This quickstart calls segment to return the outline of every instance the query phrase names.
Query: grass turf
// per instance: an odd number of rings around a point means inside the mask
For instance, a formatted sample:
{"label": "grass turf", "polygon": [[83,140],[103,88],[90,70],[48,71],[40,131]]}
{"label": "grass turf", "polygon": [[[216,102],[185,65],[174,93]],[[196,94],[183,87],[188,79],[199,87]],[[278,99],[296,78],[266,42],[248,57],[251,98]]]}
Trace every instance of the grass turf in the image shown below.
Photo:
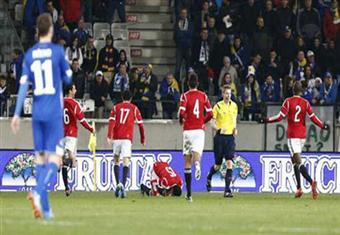
{"label": "grass turf", "polygon": [[25,199],[27,193],[0,192],[0,235],[15,235],[19,234],[32,235],[46,234],[51,235],[60,234],[65,235],[70,234],[74,235],[133,234],[163,235],[168,234],[231,234],[235,235],[248,234],[340,234],[340,195],[321,195],[317,201],[313,201],[307,193],[302,199],[294,199],[292,194],[236,194],[234,199],[224,199],[221,194],[209,193],[197,193],[193,195],[194,203],[189,203],[183,198],[152,198],[142,197],[139,193],[131,192],[126,199],[115,199],[113,193],[91,193],[75,192],[67,199],[62,192],[51,192],[51,202],[55,216],[55,220],[48,222],[34,220],[30,205]]}

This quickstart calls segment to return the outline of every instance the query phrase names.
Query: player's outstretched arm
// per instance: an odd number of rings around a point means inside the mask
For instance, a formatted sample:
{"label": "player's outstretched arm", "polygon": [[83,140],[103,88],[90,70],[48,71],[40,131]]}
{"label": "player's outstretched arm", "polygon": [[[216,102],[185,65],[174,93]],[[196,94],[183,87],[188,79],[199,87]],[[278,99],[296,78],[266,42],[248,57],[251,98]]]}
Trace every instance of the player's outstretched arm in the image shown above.
{"label": "player's outstretched arm", "polygon": [[273,123],[282,121],[285,116],[281,111],[280,113],[276,115],[265,119],[264,122],[267,123]]}
{"label": "player's outstretched arm", "polygon": [[322,129],[326,129],[328,128],[329,130],[329,125],[327,125],[318,118],[315,114],[310,104],[308,102],[307,107],[307,112],[310,119],[314,124],[318,126]]}
{"label": "player's outstretched arm", "polygon": [[93,127],[89,124],[85,118],[80,121],[81,125],[92,133],[96,132],[95,131]]}

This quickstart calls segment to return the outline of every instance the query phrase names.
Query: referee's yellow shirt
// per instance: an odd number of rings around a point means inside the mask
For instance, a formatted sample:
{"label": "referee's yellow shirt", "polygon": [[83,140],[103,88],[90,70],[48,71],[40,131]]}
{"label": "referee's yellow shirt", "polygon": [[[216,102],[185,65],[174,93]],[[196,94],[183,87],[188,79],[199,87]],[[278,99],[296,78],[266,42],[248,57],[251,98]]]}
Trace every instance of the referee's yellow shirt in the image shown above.
{"label": "referee's yellow shirt", "polygon": [[236,127],[238,108],[236,103],[230,100],[227,105],[224,100],[222,100],[215,104],[213,108],[213,119],[215,119],[216,125],[218,129],[221,129],[221,134],[229,135],[233,134],[233,131]]}

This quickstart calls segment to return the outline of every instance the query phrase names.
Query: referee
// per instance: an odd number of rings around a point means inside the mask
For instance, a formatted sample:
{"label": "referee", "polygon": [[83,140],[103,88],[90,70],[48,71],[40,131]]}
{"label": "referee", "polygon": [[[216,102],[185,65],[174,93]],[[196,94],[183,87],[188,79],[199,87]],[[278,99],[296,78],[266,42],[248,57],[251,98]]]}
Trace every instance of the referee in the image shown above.
{"label": "referee", "polygon": [[237,131],[236,127],[238,110],[237,104],[231,100],[231,87],[227,85],[223,87],[223,100],[218,102],[213,108],[213,114],[212,127],[216,130],[216,134],[214,138],[214,148],[215,164],[211,168],[207,177],[207,181],[206,186],[208,192],[212,191],[211,190],[211,180],[213,176],[220,168],[224,157],[226,160],[227,170],[225,178],[225,188],[224,197],[230,198],[234,197],[230,189],[230,185],[232,178],[233,160],[235,148],[235,136],[237,135]]}

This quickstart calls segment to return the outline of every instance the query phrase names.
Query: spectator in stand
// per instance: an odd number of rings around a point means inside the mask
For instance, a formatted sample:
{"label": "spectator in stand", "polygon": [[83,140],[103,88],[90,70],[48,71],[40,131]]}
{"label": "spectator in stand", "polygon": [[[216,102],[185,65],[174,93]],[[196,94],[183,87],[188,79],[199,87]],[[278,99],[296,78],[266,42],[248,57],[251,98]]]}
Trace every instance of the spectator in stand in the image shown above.
{"label": "spectator in stand", "polygon": [[90,87],[90,98],[94,100],[95,102],[95,110],[93,118],[103,118],[103,115],[105,104],[106,99],[108,94],[109,86],[103,77],[103,73],[101,71],[97,71],[96,74],[96,78],[93,82]]}
{"label": "spectator in stand", "polygon": [[[12,56],[12,61],[10,65],[9,75],[10,79],[15,81],[15,87],[14,85],[15,90],[15,94],[18,92],[20,84],[19,85],[22,72],[22,67],[24,56],[21,50],[19,49],[15,49],[12,51],[11,58]],[[10,83],[9,81],[8,83]]]}
{"label": "spectator in stand", "polygon": [[110,10],[110,16],[111,22],[108,23],[110,23],[114,22],[114,14],[116,10],[117,10],[119,18],[121,23],[125,23],[126,21],[125,3],[125,0],[108,0],[108,6]]}
{"label": "spectator in stand", "polygon": [[235,37],[233,45],[232,44],[231,49],[230,51],[232,56],[231,59],[231,63],[239,72],[243,71],[246,66],[248,65],[249,61],[249,53],[248,49],[244,46],[242,41],[240,37],[238,36],[236,37]]}
{"label": "spectator in stand", "polygon": [[78,59],[76,59],[76,58],[72,60],[72,63],[71,68],[73,73],[72,74],[72,80],[76,87],[77,93],[76,91],[75,98],[78,99],[83,99],[84,97],[86,82],[86,78],[85,74],[82,69],[81,71],[80,65]]}
{"label": "spectator in stand", "polygon": [[281,78],[282,68],[280,60],[275,50],[273,48],[270,52],[269,57],[269,61],[267,66],[265,70],[266,75],[267,74],[271,74],[271,75],[275,81],[279,81],[279,78]]}
{"label": "spectator in stand", "polygon": [[86,44],[89,33],[87,29],[85,29],[85,25],[84,20],[85,19],[81,18],[78,23],[78,27],[73,31],[73,37],[75,37],[77,38],[79,43],[79,47],[83,47]]}
{"label": "spectator in stand", "polygon": [[296,53],[296,47],[295,40],[292,35],[291,28],[288,26],[286,26],[285,31],[283,35],[283,37],[280,37],[277,44],[277,51],[280,56],[281,60],[282,70],[282,74],[280,75],[284,76],[289,73],[289,64],[294,60]]}
{"label": "spectator in stand", "polygon": [[174,77],[172,73],[168,73],[162,81],[160,85],[159,92],[161,97],[163,114],[163,119],[174,119],[176,116],[178,103],[180,99],[180,93],[178,83]]}
{"label": "spectator in stand", "polygon": [[152,65],[150,64],[145,67],[143,72],[141,75],[138,86],[138,94],[141,98],[140,109],[143,119],[151,119],[156,110],[155,109],[155,94],[157,90],[158,84],[158,80],[156,76],[152,73]]}
{"label": "spectator in stand", "polygon": [[209,58],[211,52],[208,43],[208,30],[204,27],[201,31],[201,39],[195,42],[193,49],[193,63],[194,67],[197,72],[199,78],[200,88],[205,91],[207,92],[209,88],[208,74],[208,70]]}
{"label": "spectator in stand", "polygon": [[312,95],[313,95],[312,103],[317,105],[320,104],[321,98],[320,94],[322,83],[322,79],[319,77],[318,76],[315,80],[314,84],[313,85]]}
{"label": "spectator in stand", "polygon": [[244,120],[251,121],[255,120],[255,114],[258,113],[259,109],[259,105],[261,101],[260,98],[261,94],[259,85],[255,78],[254,74],[248,74],[246,79],[247,79],[246,83],[243,85],[242,92],[242,101],[244,105],[243,116]]}
{"label": "spectator in stand", "polygon": [[121,63],[118,68],[118,71],[115,75],[110,85],[110,96],[113,102],[113,103],[117,103],[121,101],[122,101],[121,96],[121,94],[125,91],[129,90],[129,76],[127,72],[127,68],[125,64],[123,63]]}
{"label": "spectator in stand", "polygon": [[307,82],[307,84],[311,84],[308,86],[313,86],[315,78],[315,74],[313,74],[312,69],[310,65],[306,65],[304,68],[304,74],[303,78],[300,79],[303,80]]}
{"label": "spectator in stand", "polygon": [[53,1],[51,0],[47,0],[46,3],[46,9],[47,13],[49,13],[51,15],[53,23],[54,25],[57,22],[58,18],[58,12],[55,8],[53,4]]}
{"label": "spectator in stand", "polygon": [[257,53],[261,55],[261,57],[265,60],[266,60],[272,47],[273,43],[272,37],[270,35],[267,30],[264,26],[264,21],[263,19],[260,15],[257,19],[256,28],[253,34],[252,38],[253,54]]}
{"label": "spectator in stand", "polygon": [[224,62],[224,57],[229,56],[230,56],[230,44],[223,31],[219,31],[218,34],[217,40],[215,42],[213,47],[212,52],[210,55],[209,62],[209,67],[212,68],[216,77],[219,75]]}
{"label": "spectator in stand", "polygon": [[84,18],[85,22],[92,22],[92,8],[93,10],[92,5],[93,7],[92,2],[94,1],[90,0],[81,0],[81,14]]}
{"label": "spectator in stand", "polygon": [[110,34],[106,36],[106,46],[100,50],[99,54],[98,63],[98,69],[102,71],[103,72],[113,72],[115,71],[115,67],[117,64],[119,60],[119,53],[117,49],[113,47],[113,38],[111,34]]}
{"label": "spectator in stand", "polygon": [[332,74],[336,74],[340,72],[338,64],[338,61],[336,52],[335,43],[333,40],[329,40],[327,44],[327,48],[325,52],[326,57],[325,58],[325,62],[324,62],[327,66],[329,70]]}
{"label": "spectator in stand", "polygon": [[304,8],[299,11],[297,18],[297,33],[301,36],[302,36],[307,40],[308,44],[313,38],[317,36],[321,36],[321,21],[319,13],[316,9],[312,7],[312,0],[305,0],[305,4]]}
{"label": "spectator in stand", "polygon": [[220,87],[220,91],[219,95],[221,95],[222,88],[226,86],[227,85],[229,85],[231,87],[232,95],[232,100],[236,102],[237,99],[236,98],[238,93],[238,89],[233,80],[232,81],[232,77],[231,74],[227,72],[227,74],[226,72],[222,78]]}
{"label": "spectator in stand", "polygon": [[227,0],[223,0],[223,2],[218,14],[217,19],[217,29],[220,31],[224,31],[226,35],[230,36],[232,40],[233,39],[236,33],[240,33],[240,23],[241,21],[239,11],[239,4],[235,1]]}
{"label": "spectator in stand", "polygon": [[287,75],[287,76],[284,77],[283,82],[283,92],[284,98],[288,98],[293,96],[294,95],[293,92],[294,81],[295,81],[293,77]]}
{"label": "spectator in stand", "polygon": [[[260,54],[256,54],[252,57],[252,61],[251,63],[248,67],[246,73],[246,74],[253,73],[257,81],[261,86],[264,82],[265,72],[265,66],[263,66],[262,59],[261,55]],[[248,71],[252,70],[251,71],[251,72]]]}
{"label": "spectator in stand", "polygon": [[[312,49],[315,54],[315,61],[318,65],[320,70],[319,72],[323,73],[326,72],[328,65],[326,62],[327,60],[326,50],[321,41],[319,37],[315,37],[314,39],[314,43]],[[320,73],[319,76],[321,75]]]}
{"label": "spectator in stand", "polygon": [[320,95],[321,101],[320,99],[320,104],[332,105],[335,104],[337,96],[338,88],[338,86],[336,80],[334,79],[333,78],[331,73],[327,72],[325,75],[323,85],[322,83],[320,91]]}
{"label": "spectator in stand", "polygon": [[178,21],[176,22],[174,35],[176,46],[176,60],[175,75],[179,82],[183,79],[180,76],[180,70],[184,60],[186,64],[186,71],[191,63],[190,59],[191,51],[191,42],[193,34],[193,25],[191,21],[188,17],[188,11],[186,8],[182,8],[180,12],[180,17]]}
{"label": "spectator in stand", "polygon": [[301,82],[303,93],[302,97],[308,101],[310,103],[312,103],[313,99],[313,90],[312,88],[308,86],[308,82],[306,81],[301,81]]}
{"label": "spectator in stand", "polygon": [[296,53],[300,52],[298,51],[303,51],[305,54],[307,51],[307,46],[306,46],[304,38],[302,36],[298,36],[296,40],[296,45],[295,50],[296,48]]}
{"label": "spectator in stand", "polygon": [[287,27],[287,26],[291,29],[295,29],[296,19],[296,18],[293,12],[289,7],[289,1],[287,0],[282,0],[281,3],[282,1],[281,7],[278,8],[276,12],[276,20],[275,27],[277,30],[277,35],[281,35],[286,31]]}
{"label": "spectator in stand", "polygon": [[241,32],[246,34],[250,39],[256,28],[256,24],[257,20],[256,20],[259,14],[259,11],[256,5],[255,4],[255,0],[247,0],[247,3],[242,5],[241,8]]}
{"label": "spectator in stand", "polygon": [[217,36],[216,21],[215,17],[210,16],[209,15],[207,24],[208,32],[208,40],[209,46],[213,51],[214,44],[217,38]]}
{"label": "spectator in stand", "polygon": [[140,69],[135,67],[134,67],[132,68],[131,69],[129,75],[130,80],[129,83],[130,90],[132,94],[133,100],[139,100],[140,98],[141,97],[137,97],[137,89],[139,81],[139,77],[140,75],[138,70]]}
{"label": "spectator in stand", "polygon": [[89,36],[87,40],[87,42],[82,51],[83,57],[83,61],[82,68],[85,73],[90,74],[94,73],[95,69],[97,65],[97,57],[98,55],[97,50],[94,46],[94,40],[92,36]]}
{"label": "spectator in stand", "polygon": [[109,4],[108,0],[92,0],[94,8],[94,14],[98,20],[98,21],[103,22],[105,21],[110,24],[112,23],[112,12],[110,11]]}
{"label": "spectator in stand", "polygon": [[2,75],[0,75],[0,117],[4,116],[5,112],[7,108],[7,101],[9,97],[9,94],[6,82],[7,82],[6,77]]}
{"label": "spectator in stand", "polygon": [[[206,0],[202,2],[202,7],[200,11],[196,12],[193,18],[194,20],[194,31],[195,33],[199,33],[202,28],[207,28],[207,23],[209,15],[209,2]],[[199,36],[195,34],[194,37],[196,38]]]}
{"label": "spectator in stand", "polygon": [[79,19],[80,21],[81,15],[81,8],[80,1],[82,0],[71,0],[73,1],[67,0],[60,0],[60,5],[64,15],[65,21],[68,25],[71,31],[73,31],[77,26]]}
{"label": "spectator in stand", "polygon": [[35,31],[36,21],[37,17],[45,11],[45,1],[43,0],[26,0],[26,5],[25,3],[24,8],[23,25],[26,33],[26,40],[28,45],[25,46],[28,48],[35,43],[35,39],[36,29]]}
{"label": "spectator in stand", "polygon": [[332,4],[331,8],[327,10],[324,17],[323,24],[324,35],[327,40],[334,40],[336,39],[336,35],[339,31],[340,33],[340,10],[338,0],[332,0]]}
{"label": "spectator in stand", "polygon": [[315,56],[313,51],[309,50],[307,53],[307,65],[309,65],[312,71],[312,73],[316,75],[316,76],[320,76],[321,74],[320,69],[316,62],[315,61]]}
{"label": "spectator in stand", "polygon": [[297,55],[297,59],[295,61],[293,65],[293,72],[295,80],[299,81],[300,80],[304,77],[304,67],[307,65],[307,61],[305,57],[305,53],[303,51],[299,51]]}
{"label": "spectator in stand", "polygon": [[118,71],[120,64],[125,64],[127,72],[131,71],[130,70],[130,63],[127,58],[126,51],[122,49],[119,52],[119,61],[116,66],[116,68]]}
{"label": "spectator in stand", "polygon": [[[265,3],[265,8],[261,14],[263,18],[265,27],[267,31],[273,39],[276,35],[276,26],[277,28],[276,21],[277,15],[275,10],[273,8],[273,4],[272,0],[266,0]],[[277,34],[280,35],[282,34]]]}
{"label": "spectator in stand", "polygon": [[219,88],[223,87],[223,83],[225,76],[228,73],[230,75],[232,83],[234,83],[236,86],[237,90],[240,89],[240,85],[241,85],[240,81],[238,78],[238,74],[236,69],[232,64],[231,66],[231,61],[229,57],[228,56],[224,56],[226,57],[223,57],[223,66],[219,74],[218,84]]}
{"label": "spectator in stand", "polygon": [[67,25],[65,24],[64,17],[61,13],[58,17],[58,20],[56,24],[55,25],[54,29],[55,35],[54,35],[57,40],[62,39],[67,43],[65,44],[69,44],[71,40],[71,33]]}
{"label": "spectator in stand", "polygon": [[280,86],[276,80],[275,82],[273,78],[270,74],[268,75],[267,76],[265,82],[262,86],[261,89],[261,98],[262,102],[278,102],[280,99]]}
{"label": "spectator in stand", "polygon": [[66,48],[65,53],[66,58],[71,65],[73,60],[73,59],[77,59],[79,63],[80,66],[82,66],[83,61],[83,57],[81,48],[80,47],[78,38],[74,37],[72,40],[72,45]]}

